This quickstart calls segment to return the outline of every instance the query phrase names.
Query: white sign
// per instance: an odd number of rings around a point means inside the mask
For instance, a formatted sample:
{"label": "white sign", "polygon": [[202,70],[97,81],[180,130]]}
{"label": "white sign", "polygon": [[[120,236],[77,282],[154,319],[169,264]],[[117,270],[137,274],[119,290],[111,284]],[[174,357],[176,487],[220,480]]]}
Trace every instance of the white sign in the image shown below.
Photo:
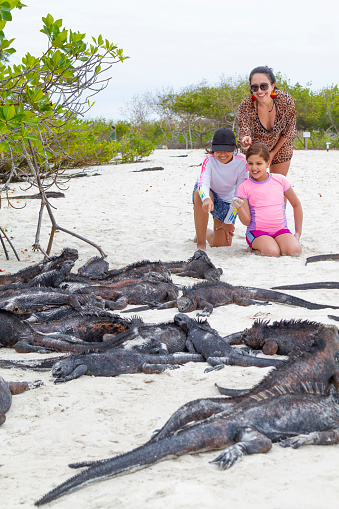
{"label": "white sign", "polygon": [[310,138],[310,134],[312,133],[309,132],[303,132],[303,137],[306,138]]}

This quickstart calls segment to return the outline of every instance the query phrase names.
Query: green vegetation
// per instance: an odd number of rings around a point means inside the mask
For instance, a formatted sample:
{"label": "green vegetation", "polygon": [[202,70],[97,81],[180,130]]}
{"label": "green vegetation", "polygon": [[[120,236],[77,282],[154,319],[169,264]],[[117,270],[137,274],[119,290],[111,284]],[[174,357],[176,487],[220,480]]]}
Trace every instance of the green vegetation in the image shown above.
{"label": "green vegetation", "polygon": [[[161,146],[165,145],[170,148],[199,148],[204,147],[210,142],[213,132],[219,127],[228,127],[237,132],[237,110],[240,103],[249,93],[248,80],[239,76],[234,77],[223,77],[217,85],[210,85],[205,82],[187,87],[178,92],[171,90],[162,93],[148,94],[133,99],[132,106],[126,113],[135,129],[142,133],[146,138]],[[304,148],[303,130],[311,133],[308,148],[321,149],[326,148],[326,142],[331,142],[331,148],[339,148],[339,89],[335,84],[317,91],[313,91],[310,84],[304,87],[298,83],[293,85],[284,77],[278,73],[277,80],[277,86],[291,94],[295,102],[296,108],[298,136],[295,140],[295,148]]]}
{"label": "green vegetation", "polygon": [[108,163],[124,163],[137,161],[144,157],[148,156],[155,148],[155,144],[150,140],[133,131],[132,126],[124,122],[120,122],[114,123],[117,133],[117,142],[109,142],[109,135],[113,122],[104,119],[88,120],[84,120],[74,119],[68,123],[67,131],[60,135],[58,141],[64,151],[55,158],[51,158],[54,164],[64,168],[88,165],[96,165]]}
{"label": "green vegetation", "polygon": [[[42,19],[43,25],[41,32],[47,36],[47,50],[38,58],[28,53],[22,58],[20,65],[8,65],[5,58],[16,51],[12,46],[13,40],[7,40],[3,31],[7,22],[12,21],[12,9],[26,7],[18,0],[0,1],[0,55],[4,56],[0,60],[0,152],[4,153],[7,159],[5,167],[7,171],[5,185],[0,191],[4,191],[9,183],[14,177],[23,176],[30,186],[37,188],[41,197],[41,202],[34,247],[48,255],[51,249],[55,231],[60,230],[91,244],[104,256],[102,249],[92,242],[77,234],[58,225],[55,220],[53,210],[46,196],[46,190],[58,182],[67,154],[64,147],[78,136],[77,127],[84,128],[76,121],[92,106],[88,99],[106,87],[109,79],[103,78],[103,73],[111,67],[113,63],[122,62],[127,58],[123,54],[123,50],[100,35],[89,43],[85,42],[86,35],[63,27],[61,19],[56,20],[49,14]],[[46,209],[52,225],[48,245],[46,251],[41,247],[39,239],[43,213]],[[85,138],[81,142],[91,150],[96,137],[87,129]],[[138,140],[132,139],[133,149]],[[98,149],[98,158],[103,157]]]}

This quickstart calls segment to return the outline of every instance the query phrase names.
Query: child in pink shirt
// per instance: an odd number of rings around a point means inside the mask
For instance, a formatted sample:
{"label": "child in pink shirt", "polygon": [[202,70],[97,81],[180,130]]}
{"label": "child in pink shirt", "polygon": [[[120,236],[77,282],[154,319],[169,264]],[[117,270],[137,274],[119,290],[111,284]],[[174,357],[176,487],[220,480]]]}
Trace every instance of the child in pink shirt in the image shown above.
{"label": "child in pink shirt", "polygon": [[[282,175],[267,172],[270,165],[270,154],[268,148],[260,143],[255,143],[248,150],[246,156],[250,178],[244,181],[238,188],[236,196],[232,201],[231,205],[237,208],[240,221],[247,226],[246,239],[251,249],[257,254],[269,256],[292,255],[298,255],[302,252],[299,240],[301,235],[303,214],[301,204],[286,177]],[[284,201],[286,197],[294,209],[295,235],[291,233],[287,226]]]}

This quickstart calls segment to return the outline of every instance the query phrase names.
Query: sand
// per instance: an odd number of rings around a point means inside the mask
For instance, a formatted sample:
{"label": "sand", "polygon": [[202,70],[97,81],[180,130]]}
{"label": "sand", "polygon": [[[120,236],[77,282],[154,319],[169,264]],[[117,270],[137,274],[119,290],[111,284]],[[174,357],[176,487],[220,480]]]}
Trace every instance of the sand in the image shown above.
{"label": "sand", "polygon": [[[173,411],[185,402],[198,398],[218,395],[214,384],[238,388],[251,387],[271,369],[226,367],[220,371],[205,373],[206,363],[189,364],[157,375],[136,374],[110,378],[84,376],[67,384],[54,385],[51,373],[0,369],[0,375],[9,380],[44,380],[41,388],[15,396],[5,424],[0,428],[1,444],[0,470],[1,508],[32,508],[35,500],[76,472],[68,467],[69,462],[101,459],[125,452],[147,441],[154,430],[162,426]],[[97,483],[56,500],[46,507],[79,509],[126,508],[205,508],[316,509],[337,505],[339,493],[338,473],[339,461],[338,446],[325,447],[305,446],[298,450],[284,449],[275,444],[269,454],[247,457],[227,471],[221,471],[209,462],[217,456],[216,452],[187,455],[177,459],[171,459],[135,473]],[[188,259],[195,252],[191,191],[205,153],[201,150],[156,150],[147,161],[117,166],[111,165],[85,168],[88,176],[70,180],[64,198],[51,200],[56,207],[55,214],[59,225],[71,229],[101,245],[112,269],[143,259],[170,261]],[[229,248],[208,248],[207,252],[216,266],[223,268],[222,280],[230,283],[268,288],[280,284],[338,280],[338,262],[328,261],[304,265],[307,256],[339,252],[338,194],[339,151],[296,151],[293,157],[289,177],[304,209],[304,223],[301,241],[303,252],[299,258],[283,257],[271,259],[250,254],[245,241],[245,227],[237,222],[233,245]],[[256,318],[279,319],[307,319],[336,324],[327,314],[339,314],[329,308],[315,311],[273,304],[264,308],[257,306],[241,307],[234,305],[216,308],[208,320],[223,336],[250,326]],[[32,251],[39,204],[38,200],[27,200],[24,209],[14,210],[2,202],[1,225],[13,239],[21,259],[19,263],[11,252],[9,262],[0,252],[0,266],[3,271],[14,272],[43,257]],[[94,248],[60,232],[53,245],[53,254],[59,253],[63,247],[75,247],[80,251],[75,270],[98,252]],[[289,293],[318,303],[338,305],[339,290],[309,290]],[[141,315],[146,323],[172,320],[177,309],[144,311]],[[1,349],[0,356],[6,359],[24,359],[43,357],[35,354],[19,354],[10,349]],[[47,247],[49,227],[46,220],[42,233],[42,244]],[[172,276],[175,283],[192,285],[196,280]],[[22,194],[23,184],[11,185],[11,194]],[[139,169],[161,166],[163,171],[135,172]],[[289,226],[293,229],[292,208],[288,207]],[[20,207],[26,202],[21,200],[15,206]]]}

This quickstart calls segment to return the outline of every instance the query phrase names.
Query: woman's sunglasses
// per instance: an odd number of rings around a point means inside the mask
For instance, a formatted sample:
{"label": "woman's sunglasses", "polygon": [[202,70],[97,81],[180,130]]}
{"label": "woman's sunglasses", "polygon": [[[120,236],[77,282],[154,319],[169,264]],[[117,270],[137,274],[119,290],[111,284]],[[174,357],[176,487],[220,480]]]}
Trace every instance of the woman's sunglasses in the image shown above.
{"label": "woman's sunglasses", "polygon": [[269,84],[267,83],[261,83],[260,85],[254,84],[250,86],[250,90],[253,94],[253,92],[257,92],[259,89],[259,88],[264,91],[267,91],[269,87]]}

